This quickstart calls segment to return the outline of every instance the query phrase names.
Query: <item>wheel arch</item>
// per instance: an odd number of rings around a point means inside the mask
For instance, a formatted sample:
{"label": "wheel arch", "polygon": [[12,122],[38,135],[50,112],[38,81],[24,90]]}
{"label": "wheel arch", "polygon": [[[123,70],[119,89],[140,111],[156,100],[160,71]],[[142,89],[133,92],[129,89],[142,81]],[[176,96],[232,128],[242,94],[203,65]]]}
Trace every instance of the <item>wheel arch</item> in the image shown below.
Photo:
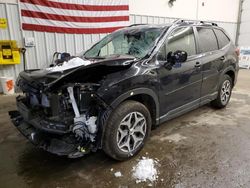
{"label": "wheel arch", "polygon": [[229,70],[226,72],[224,73],[231,77],[233,86],[234,88],[235,82],[235,72],[233,70]]}
{"label": "wheel arch", "polygon": [[236,80],[236,76],[235,69],[234,68],[230,66],[231,67],[229,67],[222,72],[222,75],[220,79],[222,79],[223,74],[224,75],[227,75],[231,77],[233,85],[233,87],[234,87]]}
{"label": "wheel arch", "polygon": [[140,102],[145,105],[148,109],[152,117],[152,122],[153,126],[151,127],[158,125],[159,123],[158,116],[159,118],[159,102],[157,94],[151,89],[145,88],[138,88],[127,91],[118,97],[112,102],[110,106],[111,108],[108,110],[106,110],[100,119],[101,129],[102,129],[100,134],[101,138],[98,144],[100,149],[101,148],[103,147],[103,142],[106,129],[106,122],[107,124],[109,118],[112,113],[112,110],[118,107],[118,105],[127,100],[134,100]]}
{"label": "wheel arch", "polygon": [[133,100],[141,103],[147,107],[151,115],[153,126],[155,126],[159,124],[158,120],[157,120],[159,116],[159,102],[157,94],[151,89],[147,88],[138,88],[136,89],[130,90],[125,93],[121,95],[112,102],[111,105],[111,106],[114,110],[118,105],[127,100]]}

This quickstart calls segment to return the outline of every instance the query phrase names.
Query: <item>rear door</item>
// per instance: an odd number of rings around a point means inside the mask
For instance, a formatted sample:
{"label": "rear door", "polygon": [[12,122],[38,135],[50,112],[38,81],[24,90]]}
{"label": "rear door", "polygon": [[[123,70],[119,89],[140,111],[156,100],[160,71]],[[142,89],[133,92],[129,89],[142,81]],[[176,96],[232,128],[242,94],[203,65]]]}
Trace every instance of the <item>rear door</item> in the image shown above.
{"label": "rear door", "polygon": [[216,97],[217,95],[219,80],[219,73],[222,67],[222,64],[225,60],[224,52],[219,50],[218,40],[212,27],[204,27],[200,26],[202,27],[196,27],[197,30],[198,42],[199,49],[198,50],[202,58],[201,59],[202,82],[201,93],[201,104],[209,102],[209,101],[214,99],[215,95]]}

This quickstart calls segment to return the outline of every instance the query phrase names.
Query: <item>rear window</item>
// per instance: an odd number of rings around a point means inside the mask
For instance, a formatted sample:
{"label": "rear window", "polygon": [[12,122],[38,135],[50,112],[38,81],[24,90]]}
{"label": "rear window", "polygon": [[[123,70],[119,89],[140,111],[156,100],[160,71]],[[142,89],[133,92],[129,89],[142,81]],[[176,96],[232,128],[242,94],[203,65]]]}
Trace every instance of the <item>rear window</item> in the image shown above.
{"label": "rear window", "polygon": [[230,39],[226,36],[224,32],[218,29],[214,29],[216,35],[218,40],[219,46],[220,49],[227,45],[230,41]]}
{"label": "rear window", "polygon": [[218,50],[218,46],[216,37],[212,29],[200,27],[197,27],[197,30],[199,38],[199,46],[202,53],[208,52],[211,51]]}

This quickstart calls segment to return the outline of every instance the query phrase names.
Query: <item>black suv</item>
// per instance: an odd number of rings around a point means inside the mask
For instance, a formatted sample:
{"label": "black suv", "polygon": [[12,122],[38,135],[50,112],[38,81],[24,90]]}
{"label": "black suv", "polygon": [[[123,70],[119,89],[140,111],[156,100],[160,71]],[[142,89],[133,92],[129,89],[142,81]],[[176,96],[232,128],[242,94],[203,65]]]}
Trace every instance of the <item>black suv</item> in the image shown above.
{"label": "black suv", "polygon": [[134,25],[118,30],[102,39],[80,57],[71,57],[67,60],[46,69],[28,70],[21,72],[17,80],[17,85],[25,94],[17,97],[17,105],[18,111],[13,111],[9,113],[14,124],[24,136],[28,138],[32,143],[49,152],[74,158],[83,156],[91,151],[95,151],[102,148],[108,155],[117,160],[125,160],[137,154],[142,148],[152,128],[170,119],[211,102],[212,106],[222,108],[228,104],[232,89],[236,82],[238,71],[238,55],[235,46],[224,30],[213,23],[205,22],[179,20],[169,25]]}

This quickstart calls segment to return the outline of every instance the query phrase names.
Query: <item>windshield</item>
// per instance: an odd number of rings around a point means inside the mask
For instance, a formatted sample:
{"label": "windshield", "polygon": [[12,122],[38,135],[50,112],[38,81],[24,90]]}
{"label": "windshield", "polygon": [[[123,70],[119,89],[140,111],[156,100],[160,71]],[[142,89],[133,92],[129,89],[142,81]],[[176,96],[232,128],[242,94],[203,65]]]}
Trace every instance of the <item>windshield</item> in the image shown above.
{"label": "windshield", "polygon": [[84,57],[88,59],[95,58],[105,58],[112,55],[129,55],[133,56],[137,58],[141,58],[145,56],[150,50],[154,45],[157,39],[160,35],[163,29],[164,28],[152,28],[147,27],[143,28],[127,28],[123,30],[119,30],[107,36],[87,51],[84,55]]}

